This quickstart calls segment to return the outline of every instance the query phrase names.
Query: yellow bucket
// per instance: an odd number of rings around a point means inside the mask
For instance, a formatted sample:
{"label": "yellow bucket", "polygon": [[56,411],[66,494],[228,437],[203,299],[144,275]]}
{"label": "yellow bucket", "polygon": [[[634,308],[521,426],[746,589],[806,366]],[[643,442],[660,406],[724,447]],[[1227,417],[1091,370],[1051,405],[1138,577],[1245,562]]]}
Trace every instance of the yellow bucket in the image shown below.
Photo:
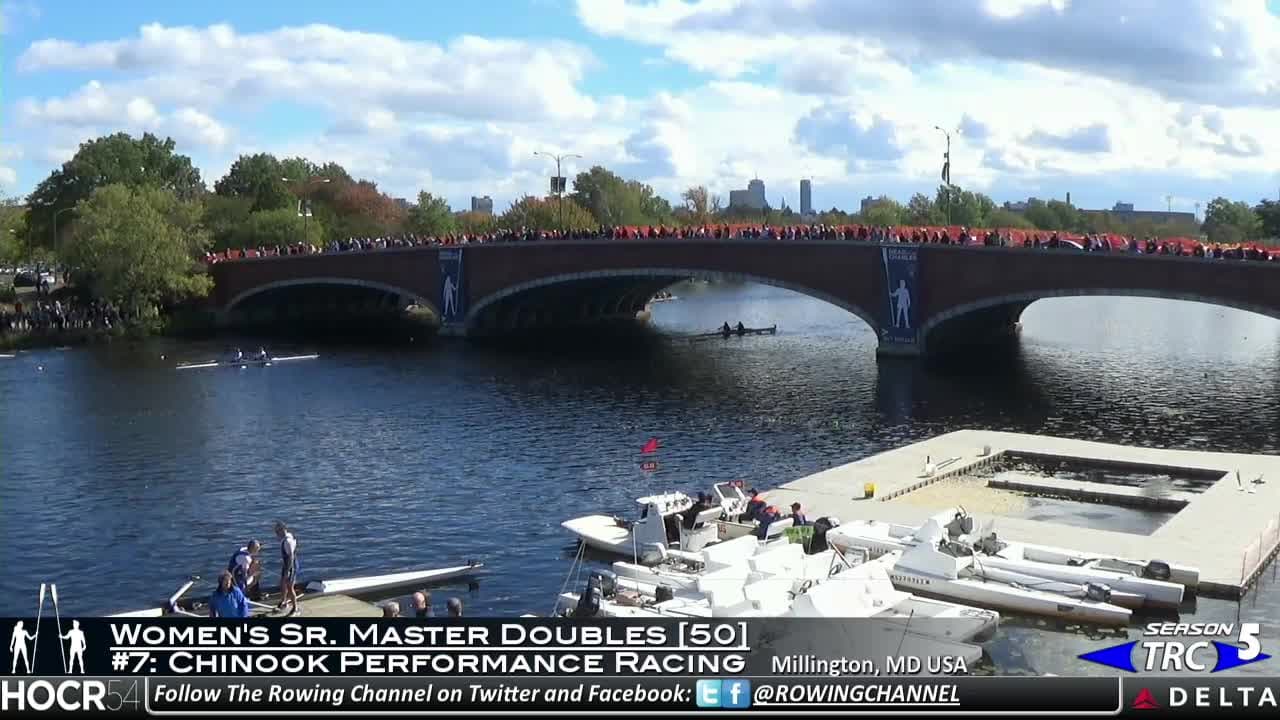
{"label": "yellow bucket", "polygon": [[876,486],[874,482],[864,483],[864,496],[867,498],[874,498],[876,490]]}

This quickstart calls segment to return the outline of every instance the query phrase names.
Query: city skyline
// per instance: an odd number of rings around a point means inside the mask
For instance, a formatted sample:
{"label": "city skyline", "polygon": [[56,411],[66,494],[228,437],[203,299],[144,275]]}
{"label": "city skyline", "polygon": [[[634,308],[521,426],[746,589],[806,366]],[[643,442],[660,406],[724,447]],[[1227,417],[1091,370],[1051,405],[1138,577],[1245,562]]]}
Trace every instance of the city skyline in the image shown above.
{"label": "city skyline", "polygon": [[757,174],[789,198],[802,179],[811,179],[812,209],[852,208],[867,193],[905,200],[916,192],[933,195],[944,148],[937,126],[953,133],[952,180],[1001,202],[1074,193],[1076,206],[1106,208],[1119,198],[1140,208],[1190,210],[1218,195],[1254,201],[1278,195],[1280,144],[1268,130],[1280,120],[1279,93],[1265,80],[1280,51],[1268,38],[1280,35],[1275,5],[1191,1],[1173,17],[1147,6],[994,0],[960,0],[923,22],[898,9],[860,0],[815,0],[784,12],[765,0],[709,3],[538,0],[480,9],[313,4],[303,26],[289,8],[230,3],[215,7],[178,7],[147,0],[117,8],[46,6],[20,0],[0,5],[0,59],[5,65],[7,91],[0,101],[8,132],[0,140],[0,194],[25,195],[88,138],[117,131],[171,135],[211,185],[238,155],[260,152],[338,162],[398,198],[427,190],[463,210],[478,192],[492,197],[496,211],[524,194],[545,195],[548,171],[533,150],[582,154],[564,167],[567,177],[596,164],[650,184],[673,204],[690,185],[704,185],[724,199]]}

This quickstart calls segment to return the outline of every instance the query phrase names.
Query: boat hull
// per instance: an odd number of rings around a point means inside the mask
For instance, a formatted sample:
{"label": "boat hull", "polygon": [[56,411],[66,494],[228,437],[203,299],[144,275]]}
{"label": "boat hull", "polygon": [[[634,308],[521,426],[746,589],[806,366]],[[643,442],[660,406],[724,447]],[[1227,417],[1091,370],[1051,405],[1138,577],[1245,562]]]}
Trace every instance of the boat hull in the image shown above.
{"label": "boat hull", "polygon": [[389,591],[398,589],[436,584],[476,574],[485,568],[483,563],[474,562],[463,566],[403,572],[381,575],[317,581],[312,581],[305,586],[305,592],[311,594],[325,594],[340,593],[355,596]]}
{"label": "boat hull", "polygon": [[[1096,583],[1106,585],[1118,594],[1140,596],[1143,600],[1137,605],[1176,610],[1184,599],[1187,586],[1173,579],[1166,581],[1143,577],[1139,572],[1147,563],[1109,558],[1081,562],[1086,556],[1082,553],[1012,542],[996,555],[978,554],[975,563],[984,567],[1072,584]],[[873,559],[887,553],[912,548],[916,543],[910,527],[885,523],[856,521],[839,527],[828,533],[828,541],[839,548],[855,547],[867,550]],[[1198,583],[1198,570],[1184,566],[1170,566],[1178,568],[1172,576]],[[1113,563],[1116,569],[1108,569],[1107,562]]]}
{"label": "boat hull", "polygon": [[1010,585],[994,581],[987,581],[971,578],[950,578],[907,567],[900,567],[897,562],[900,556],[890,553],[873,562],[884,563],[895,587],[906,592],[931,596],[950,601],[1021,613],[1061,618],[1099,625],[1118,626],[1128,625],[1132,611],[1117,605]]}
{"label": "boat hull", "polygon": [[614,517],[606,515],[590,515],[562,522],[561,526],[577,537],[583,544],[600,551],[621,555],[632,555],[635,549],[630,530],[619,525]]}

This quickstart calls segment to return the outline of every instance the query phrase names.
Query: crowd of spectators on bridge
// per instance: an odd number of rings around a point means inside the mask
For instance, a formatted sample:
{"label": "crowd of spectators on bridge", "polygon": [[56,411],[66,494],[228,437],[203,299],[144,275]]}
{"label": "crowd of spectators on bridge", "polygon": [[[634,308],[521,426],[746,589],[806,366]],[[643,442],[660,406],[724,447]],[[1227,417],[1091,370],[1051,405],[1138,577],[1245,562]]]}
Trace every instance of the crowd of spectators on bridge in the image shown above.
{"label": "crowd of spectators on bridge", "polygon": [[841,225],[806,225],[774,226],[746,224],[720,224],[716,225],[673,227],[658,226],[601,228],[589,231],[498,230],[482,233],[453,233],[441,236],[424,236],[410,233],[378,238],[351,238],[330,243],[327,247],[299,243],[285,246],[264,247],[208,253],[204,259],[209,263],[246,258],[370,251],[411,247],[568,240],[689,239],[833,240],[881,243],[938,244],[963,246],[1014,247],[1264,261],[1280,261],[1280,250],[1256,244],[1208,244],[1196,238],[1140,238],[1115,234],[1084,234],[1013,229],[971,229],[959,226],[939,227]]}

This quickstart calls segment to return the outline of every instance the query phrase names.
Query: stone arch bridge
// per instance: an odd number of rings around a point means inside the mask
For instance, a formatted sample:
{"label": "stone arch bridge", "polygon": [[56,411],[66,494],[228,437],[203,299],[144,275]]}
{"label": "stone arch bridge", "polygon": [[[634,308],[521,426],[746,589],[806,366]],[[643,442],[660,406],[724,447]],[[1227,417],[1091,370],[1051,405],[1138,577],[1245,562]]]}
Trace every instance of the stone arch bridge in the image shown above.
{"label": "stone arch bridge", "polygon": [[403,307],[413,303],[431,308],[442,320],[441,333],[474,336],[544,328],[569,327],[618,318],[633,318],[657,291],[686,278],[735,279],[782,287],[830,302],[861,318],[876,332],[882,354],[919,355],[1010,331],[1027,305],[1041,298],[1097,295],[1158,297],[1212,303],[1280,318],[1280,266],[1262,262],[1018,248],[997,248],[820,241],[675,239],[562,241],[468,245],[257,258],[218,263],[210,269],[215,282],[213,299],[223,323],[235,324],[251,313],[320,311],[350,303],[377,308]]}

